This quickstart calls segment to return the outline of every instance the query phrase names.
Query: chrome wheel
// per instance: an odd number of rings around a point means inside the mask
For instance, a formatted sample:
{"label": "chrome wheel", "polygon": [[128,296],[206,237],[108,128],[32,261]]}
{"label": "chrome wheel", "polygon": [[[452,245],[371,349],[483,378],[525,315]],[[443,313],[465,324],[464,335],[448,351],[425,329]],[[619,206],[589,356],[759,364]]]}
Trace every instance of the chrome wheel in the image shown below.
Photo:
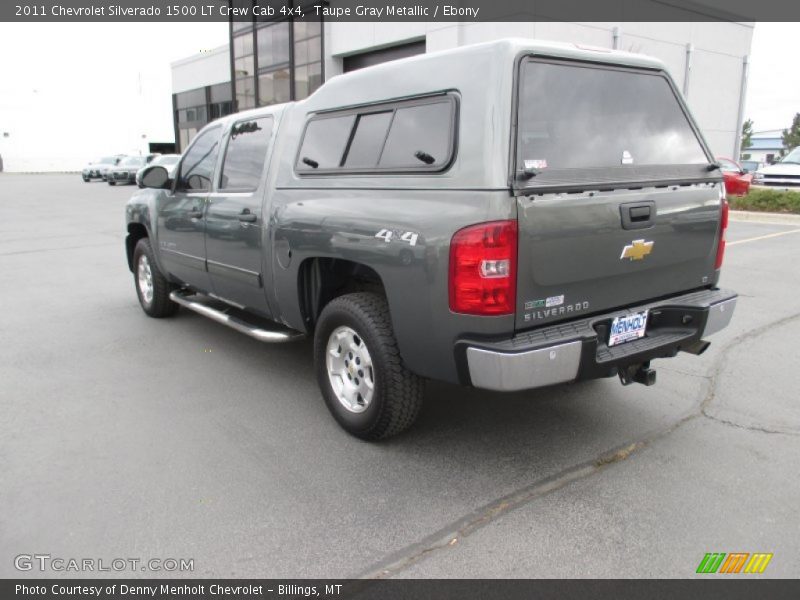
{"label": "chrome wheel", "polygon": [[146,305],[150,305],[153,300],[154,292],[153,277],[151,267],[147,255],[143,254],[139,257],[137,269],[137,278],[139,290],[142,298]]}
{"label": "chrome wheel", "polygon": [[354,330],[346,326],[342,326],[335,329],[328,338],[326,357],[326,363],[329,380],[334,393],[341,404],[349,411],[355,413],[362,413],[370,404],[374,395],[375,383],[372,359],[364,341]]}

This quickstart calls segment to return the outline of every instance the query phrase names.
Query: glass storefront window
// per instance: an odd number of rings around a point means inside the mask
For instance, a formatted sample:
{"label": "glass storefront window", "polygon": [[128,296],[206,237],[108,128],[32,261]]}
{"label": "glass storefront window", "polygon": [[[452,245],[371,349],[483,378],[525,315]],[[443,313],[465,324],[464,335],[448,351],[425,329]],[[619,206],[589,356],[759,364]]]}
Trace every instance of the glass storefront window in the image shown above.
{"label": "glass storefront window", "polygon": [[321,21],[294,21],[294,34],[295,40],[303,40],[312,37],[321,35]]}
{"label": "glass storefront window", "polygon": [[241,111],[246,109],[255,107],[255,88],[254,79],[251,77],[245,77],[236,80],[236,94],[237,110]]}
{"label": "glass storefront window", "polygon": [[300,65],[321,60],[321,41],[319,37],[315,37],[301,41],[295,41],[295,64]]}
{"label": "glass storefront window", "polygon": [[196,134],[198,130],[197,128],[181,128],[179,131],[179,139],[180,149],[186,149],[189,144]]}
{"label": "glass storefront window", "polygon": [[264,105],[275,104],[289,101],[291,99],[290,88],[290,79],[288,69],[281,69],[276,71],[259,74],[259,105]]}
{"label": "glass storefront window", "polygon": [[253,54],[253,38],[251,33],[249,30],[247,33],[235,36],[233,39],[233,49],[235,57],[239,57]]}
{"label": "glass storefront window", "polygon": [[294,26],[294,69],[295,81],[294,98],[298,100],[305,98],[318,88],[322,82],[322,30],[320,21],[295,21]]}
{"label": "glass storefront window", "polygon": [[231,43],[235,84],[236,110],[302,99],[308,96],[322,84],[323,63],[322,48],[322,24],[318,21],[290,20],[274,21],[266,20],[257,20],[255,28],[242,32],[234,28]]}
{"label": "glass storefront window", "polygon": [[282,64],[288,63],[290,59],[289,26],[289,22],[279,22],[257,29],[256,33],[257,39],[257,49],[259,70]]}
{"label": "glass storefront window", "polygon": [[237,78],[247,76],[252,76],[254,73],[254,59],[252,55],[245,57],[235,59],[234,66],[235,75]]}

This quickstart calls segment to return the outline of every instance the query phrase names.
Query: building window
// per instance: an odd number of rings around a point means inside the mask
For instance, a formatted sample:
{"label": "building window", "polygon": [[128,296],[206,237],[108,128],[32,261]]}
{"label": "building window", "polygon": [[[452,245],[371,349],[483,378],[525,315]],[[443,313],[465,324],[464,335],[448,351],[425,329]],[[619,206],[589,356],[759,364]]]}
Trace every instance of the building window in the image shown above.
{"label": "building window", "polygon": [[178,150],[184,150],[199,130],[210,121],[234,112],[230,83],[222,83],[183,92],[174,95],[174,123],[176,139]]}
{"label": "building window", "polygon": [[259,106],[281,103],[291,100],[291,86],[289,69],[290,59],[290,22],[285,21],[274,23],[269,23],[256,29],[258,74],[258,102]]}
{"label": "building window", "polygon": [[235,88],[235,100],[237,111],[255,107],[255,89],[254,85],[255,67],[255,62],[252,24],[247,27],[241,29],[233,36],[231,46],[233,57],[233,77]]}
{"label": "building window", "polygon": [[280,65],[288,65],[290,60],[289,35],[290,22],[284,21],[275,23],[267,24],[258,28],[256,32],[257,42],[258,64],[259,69],[270,68]]}
{"label": "building window", "polygon": [[284,68],[272,72],[260,73],[258,78],[259,100],[260,105],[268,105],[282,103],[290,100],[290,78],[288,69]]}
{"label": "building window", "polygon": [[[322,23],[318,21],[270,20],[258,20],[253,28],[252,24],[231,23],[231,42],[232,78],[235,87],[236,111],[259,106],[270,105],[305,98],[321,85],[324,77]],[[247,0],[239,0],[237,5],[249,4]]]}
{"label": "building window", "polygon": [[296,21],[293,23],[294,31],[294,99],[298,100],[305,98],[315,91],[322,83],[322,23],[318,21]]}

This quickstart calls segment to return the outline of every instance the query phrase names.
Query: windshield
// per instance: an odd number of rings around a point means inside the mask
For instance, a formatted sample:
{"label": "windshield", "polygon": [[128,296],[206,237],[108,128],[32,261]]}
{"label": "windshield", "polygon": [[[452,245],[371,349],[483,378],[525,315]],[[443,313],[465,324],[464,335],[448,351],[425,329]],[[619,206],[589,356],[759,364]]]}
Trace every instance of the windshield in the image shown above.
{"label": "windshield", "polygon": [[684,165],[709,163],[705,153],[667,80],[659,74],[594,66],[548,63],[530,60],[523,66],[519,103],[517,169],[548,169],[630,167],[645,165]]}
{"label": "windshield", "polygon": [[791,163],[800,164],[800,147],[795,147],[789,154],[783,158],[780,162],[785,163]]}
{"label": "windshield", "polygon": [[132,156],[134,157],[127,157],[121,161],[120,166],[141,166],[145,164],[145,157],[138,157]]}

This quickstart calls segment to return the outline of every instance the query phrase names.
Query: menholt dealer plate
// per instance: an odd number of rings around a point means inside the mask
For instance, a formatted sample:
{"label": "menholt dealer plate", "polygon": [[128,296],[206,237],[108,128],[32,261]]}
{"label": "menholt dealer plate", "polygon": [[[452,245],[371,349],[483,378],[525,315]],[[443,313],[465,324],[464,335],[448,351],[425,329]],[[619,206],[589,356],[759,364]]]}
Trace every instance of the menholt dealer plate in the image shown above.
{"label": "menholt dealer plate", "polygon": [[609,347],[641,338],[645,335],[648,313],[646,310],[638,313],[617,317],[612,321],[608,344]]}

